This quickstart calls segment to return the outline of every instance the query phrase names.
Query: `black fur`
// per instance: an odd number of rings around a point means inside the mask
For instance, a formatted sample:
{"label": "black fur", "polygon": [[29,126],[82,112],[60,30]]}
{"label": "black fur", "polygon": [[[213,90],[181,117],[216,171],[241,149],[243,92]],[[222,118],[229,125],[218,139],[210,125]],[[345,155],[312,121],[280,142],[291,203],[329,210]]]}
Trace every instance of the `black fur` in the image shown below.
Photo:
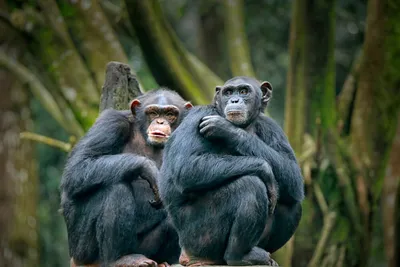
{"label": "black fur", "polygon": [[[161,171],[163,178],[159,180],[161,198],[178,232],[181,246],[190,257],[213,260],[217,262],[224,261],[230,264],[267,264],[268,252],[274,252],[285,244],[293,234],[298,225],[301,215],[301,202],[304,196],[303,187],[303,179],[293,151],[282,129],[271,119],[261,113],[266,106],[273,90],[268,82],[266,88],[260,88],[260,83],[254,79],[243,77],[237,77],[225,83],[224,87],[218,87],[213,105],[197,107],[192,110],[167,142]],[[279,196],[277,205],[273,215],[269,216],[269,208],[271,197],[268,185],[276,180],[279,188]],[[232,110],[231,102],[235,110],[248,112],[247,120],[232,118],[232,122],[225,119],[227,110]],[[222,91],[229,87],[235,88],[230,96]],[[240,87],[250,90],[248,94],[239,95]]]}
{"label": "black fur", "polygon": [[177,234],[167,219],[167,212],[163,209],[156,209],[148,202],[155,197],[148,182],[140,177],[155,181],[162,158],[162,148],[149,146],[146,142],[146,132],[149,122],[142,110],[149,104],[174,104],[181,110],[178,120],[171,127],[175,129],[186,113],[184,100],[177,93],[167,90],[156,90],[143,95],[138,98],[142,104],[136,111],[137,116],[133,117],[131,111],[104,110],[88,132],[74,148],[69,157],[65,167],[61,183],[62,197],[61,204],[68,232],[70,254],[77,264],[106,263],[112,262],[128,254],[142,254],[158,262],[166,261],[170,263],[176,262],[180,253]]}

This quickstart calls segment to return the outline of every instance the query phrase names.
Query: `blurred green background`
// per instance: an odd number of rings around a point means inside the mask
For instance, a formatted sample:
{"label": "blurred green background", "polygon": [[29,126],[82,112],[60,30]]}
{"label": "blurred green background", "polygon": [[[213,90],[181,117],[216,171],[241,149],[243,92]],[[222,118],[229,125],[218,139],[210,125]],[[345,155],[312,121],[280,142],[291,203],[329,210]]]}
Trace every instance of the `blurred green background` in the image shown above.
{"label": "blurred green background", "polygon": [[303,171],[306,189],[302,222],[296,234],[285,247],[272,256],[283,266],[400,266],[400,121],[398,116],[400,105],[400,2],[391,0],[206,0],[202,1],[186,0],[28,0],[24,1],[0,0],[0,266],[68,266],[69,260],[65,225],[59,211],[59,182],[68,151],[91,125],[97,116],[101,90],[105,77],[105,67],[110,60],[128,63],[137,75],[143,91],[162,86],[170,87],[195,104],[205,104],[211,101],[215,86],[234,76],[247,75],[270,81],[275,88],[268,112],[284,129],[297,155]]}

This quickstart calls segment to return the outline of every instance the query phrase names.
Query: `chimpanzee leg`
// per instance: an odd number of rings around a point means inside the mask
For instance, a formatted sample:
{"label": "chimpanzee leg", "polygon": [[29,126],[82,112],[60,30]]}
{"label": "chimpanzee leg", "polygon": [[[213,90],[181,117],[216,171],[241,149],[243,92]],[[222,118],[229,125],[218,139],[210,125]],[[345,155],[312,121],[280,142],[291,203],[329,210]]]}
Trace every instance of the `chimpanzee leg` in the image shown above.
{"label": "chimpanzee leg", "polygon": [[97,227],[96,235],[100,250],[100,258],[101,262],[108,263],[112,262],[126,255],[133,254],[138,244],[136,235],[135,220],[135,201],[133,195],[131,185],[122,183],[111,186],[108,190],[105,201],[103,203],[103,210],[97,221],[96,229]]}
{"label": "chimpanzee leg", "polygon": [[228,265],[252,265],[256,264],[265,265],[269,263],[269,254],[264,250],[256,246],[258,243],[266,224],[268,213],[268,199],[265,185],[261,181],[258,177],[252,176],[245,176],[238,179],[237,182],[242,183],[246,188],[244,193],[237,192],[237,201],[239,202],[234,221],[231,229],[227,247],[225,253],[224,258]]}
{"label": "chimpanzee leg", "polygon": [[165,219],[153,229],[143,237],[139,236],[140,244],[138,248],[138,252],[147,255],[158,263],[166,262],[170,264],[178,263],[178,259],[181,250],[179,244],[178,234],[168,219]]}
{"label": "chimpanzee leg", "polygon": [[278,204],[275,209],[273,221],[269,236],[267,236],[260,241],[259,246],[272,253],[282,247],[292,236],[297,228],[301,218],[302,210],[301,203],[297,203],[291,206],[286,206],[282,204]]}

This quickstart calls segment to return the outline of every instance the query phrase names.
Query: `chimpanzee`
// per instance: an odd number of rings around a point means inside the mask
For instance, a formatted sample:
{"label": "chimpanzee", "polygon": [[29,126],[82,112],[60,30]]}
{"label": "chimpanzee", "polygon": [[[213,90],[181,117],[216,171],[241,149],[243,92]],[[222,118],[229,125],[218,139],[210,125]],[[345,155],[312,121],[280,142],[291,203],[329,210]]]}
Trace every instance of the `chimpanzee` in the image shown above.
{"label": "chimpanzee", "polygon": [[[180,261],[184,265],[213,264],[243,265],[264,264],[276,264],[269,255],[284,245],[294,233],[299,223],[302,213],[301,202],[304,196],[303,178],[292,149],[283,131],[273,120],[262,114],[272,95],[272,85],[268,82],[259,82],[255,79],[247,77],[236,77],[229,80],[222,86],[217,86],[214,101],[211,105],[193,108],[173,134],[165,147],[163,165],[160,171],[163,179],[159,180],[160,195],[178,233],[181,246],[183,250]],[[275,211],[270,210],[273,205],[274,197],[278,197]]]}
{"label": "chimpanzee", "polygon": [[61,205],[67,227],[70,253],[72,264],[81,265],[95,264],[102,265],[145,267],[177,262],[180,251],[177,234],[169,221],[165,209],[156,207],[157,203],[152,203],[154,197],[157,198],[156,180],[162,160],[163,147],[170,135],[178,126],[187,112],[193,106],[184,100],[176,93],[166,89],[159,89],[140,96],[131,102],[131,111],[104,110],[88,132],[72,150],[65,167],[61,183],[62,196]]}

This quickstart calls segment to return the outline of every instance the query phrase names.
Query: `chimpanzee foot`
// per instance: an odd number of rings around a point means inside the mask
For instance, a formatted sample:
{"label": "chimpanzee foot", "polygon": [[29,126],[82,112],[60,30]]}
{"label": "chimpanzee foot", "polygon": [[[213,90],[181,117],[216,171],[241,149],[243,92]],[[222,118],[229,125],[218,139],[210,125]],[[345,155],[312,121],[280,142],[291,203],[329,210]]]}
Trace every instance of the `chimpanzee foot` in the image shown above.
{"label": "chimpanzee foot", "polygon": [[270,257],[269,259],[269,263],[266,265],[275,266],[279,266],[279,264],[274,260]]}
{"label": "chimpanzee foot", "polygon": [[189,257],[185,251],[183,249],[182,251],[179,259],[179,263],[184,266],[191,267],[199,266],[212,265],[219,265],[226,264],[222,261],[216,261],[205,259],[201,259],[191,256]]}
{"label": "chimpanzee foot", "polygon": [[179,263],[184,266],[188,265],[190,261],[189,257],[188,256],[184,250],[182,250],[179,258]]}
{"label": "chimpanzee foot", "polygon": [[251,251],[240,259],[231,259],[229,255],[226,257],[226,261],[228,265],[240,266],[247,265],[263,265],[280,266],[270,257],[270,253],[258,247],[254,247]]}
{"label": "chimpanzee foot", "polygon": [[156,267],[158,266],[156,262],[142,255],[138,254],[132,254],[123,257],[119,259],[110,266],[115,267]]}
{"label": "chimpanzee foot", "polygon": [[170,267],[170,264],[166,262],[161,262],[163,263],[159,263],[158,266],[159,267]]}
{"label": "chimpanzee foot", "polygon": [[71,258],[70,263],[70,267],[100,267],[100,264],[85,264],[87,265],[76,264],[73,258]]}

